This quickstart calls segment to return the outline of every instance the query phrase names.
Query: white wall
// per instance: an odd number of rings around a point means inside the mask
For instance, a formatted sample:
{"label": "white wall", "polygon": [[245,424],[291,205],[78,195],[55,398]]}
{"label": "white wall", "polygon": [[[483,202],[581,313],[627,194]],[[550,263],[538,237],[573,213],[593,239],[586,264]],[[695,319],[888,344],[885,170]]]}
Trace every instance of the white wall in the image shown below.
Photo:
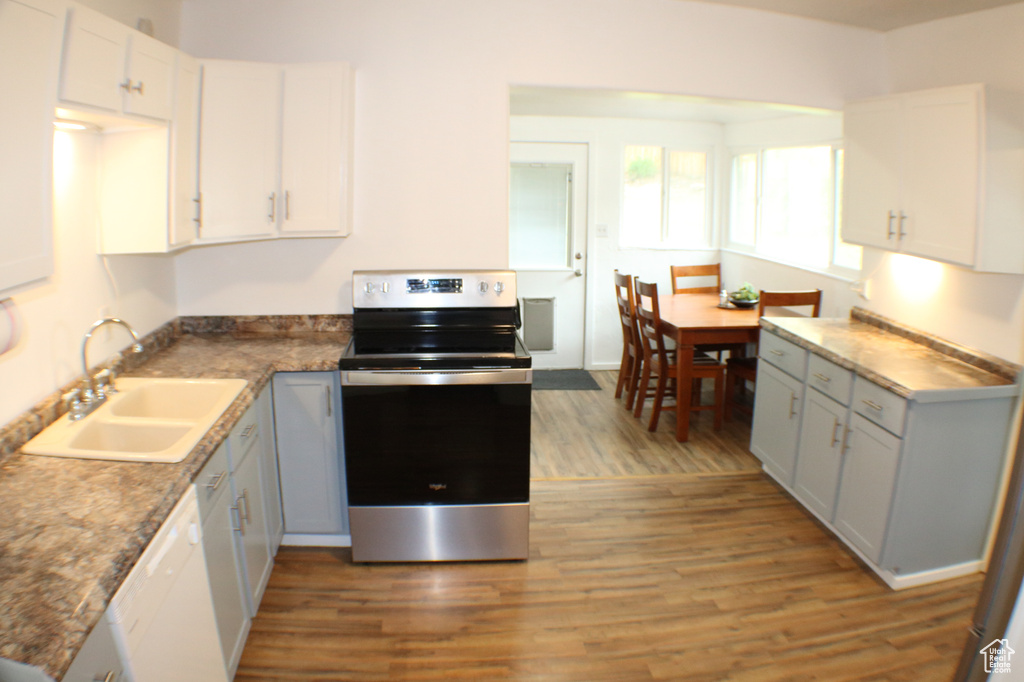
{"label": "white wall", "polygon": [[357,71],[354,234],[343,241],[269,242],[190,250],[176,258],[180,314],[319,312],[350,311],[349,281],[352,269],[386,267],[503,267],[507,266],[508,86],[518,84],[643,90],[839,108],[847,98],[881,93],[888,82],[881,34],[768,13],[673,0],[312,0],[183,0],[181,48],[200,57],[277,61],[348,60]]}
{"label": "white wall", "polygon": [[154,37],[163,42],[177,46],[179,41],[180,15],[180,0],[75,0],[133,28],[138,28],[139,19],[148,19],[152,24]]}
{"label": "white wall", "polygon": [[[55,274],[41,285],[29,285],[15,292],[13,298],[22,319],[24,331],[21,341],[11,352],[0,357],[0,424],[6,423],[81,373],[81,343],[88,326],[103,315],[123,316],[141,335],[149,332],[176,316],[173,260],[159,256],[112,256],[105,260],[96,253],[96,235],[99,144],[98,133],[62,133],[55,134],[54,201]],[[112,326],[97,333],[89,347],[89,364],[96,363],[131,343],[126,331]]]}

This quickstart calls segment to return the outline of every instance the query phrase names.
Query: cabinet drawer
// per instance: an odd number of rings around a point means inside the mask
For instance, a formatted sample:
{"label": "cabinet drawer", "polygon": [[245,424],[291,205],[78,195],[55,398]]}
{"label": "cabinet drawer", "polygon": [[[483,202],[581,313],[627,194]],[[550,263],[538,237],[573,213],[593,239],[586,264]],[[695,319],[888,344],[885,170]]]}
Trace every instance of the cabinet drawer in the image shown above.
{"label": "cabinet drawer", "polygon": [[759,341],[759,357],[774,365],[797,379],[804,380],[806,375],[807,351],[794,344],[764,330],[761,330]]}
{"label": "cabinet drawer", "polygon": [[808,360],[807,384],[840,403],[844,405],[849,405],[851,390],[853,383],[853,376],[852,372],[832,362],[811,353]]}
{"label": "cabinet drawer", "polygon": [[861,415],[892,433],[898,436],[902,436],[906,409],[906,401],[901,397],[877,385],[858,377],[854,382],[853,399],[852,407],[855,412]]}
{"label": "cabinet drawer", "polygon": [[232,430],[229,436],[230,450],[230,461],[232,471],[237,471],[254,443],[259,439],[259,433],[258,410],[248,409]]}
{"label": "cabinet drawer", "polygon": [[200,512],[200,517],[204,519],[208,516],[209,511],[215,504],[220,495],[230,487],[229,476],[229,466],[227,448],[222,445],[215,451],[195,480],[195,484]]}

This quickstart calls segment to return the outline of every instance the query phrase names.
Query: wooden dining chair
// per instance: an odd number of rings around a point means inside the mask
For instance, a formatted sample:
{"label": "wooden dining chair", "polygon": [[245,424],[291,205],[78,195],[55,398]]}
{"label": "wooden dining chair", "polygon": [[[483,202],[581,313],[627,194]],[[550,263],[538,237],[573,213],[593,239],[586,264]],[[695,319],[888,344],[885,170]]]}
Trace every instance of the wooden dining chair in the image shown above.
{"label": "wooden dining chair", "polygon": [[[652,412],[648,429],[655,432],[662,411],[674,411],[677,406],[663,404],[666,394],[674,391],[679,367],[666,349],[664,337],[660,330],[661,323],[657,285],[635,280],[635,305],[643,357],[643,364],[637,392],[633,415],[640,418],[652,378],[655,379]],[[692,369],[694,398],[691,409],[695,411],[714,411],[714,429],[721,429],[724,415],[725,364],[706,354],[695,351]],[[703,379],[714,379],[714,402],[710,404],[700,404],[700,386]]]}
{"label": "wooden dining chair", "polygon": [[[727,359],[725,413],[725,419],[731,419],[733,409],[748,413],[752,412],[749,403],[740,399],[749,381],[752,386],[756,384],[757,366],[757,357],[744,357]],[[810,317],[820,317],[822,289],[800,291],[759,291],[759,317],[764,315],[766,308],[775,307],[786,307],[786,308],[811,306]]]}
{"label": "wooden dining chair", "polygon": [[634,294],[633,277],[614,270],[614,279],[616,294],[616,303],[618,308],[623,338],[623,349],[614,398],[619,399],[625,389],[627,396],[625,408],[632,410],[640,378],[643,361],[643,353],[639,337]]}
{"label": "wooden dining chair", "polygon": [[[690,293],[719,293],[722,288],[721,284],[720,263],[697,265],[670,266],[672,294]],[[706,279],[714,276],[715,280],[715,285],[692,286],[688,287],[680,285],[679,279],[698,278]]]}

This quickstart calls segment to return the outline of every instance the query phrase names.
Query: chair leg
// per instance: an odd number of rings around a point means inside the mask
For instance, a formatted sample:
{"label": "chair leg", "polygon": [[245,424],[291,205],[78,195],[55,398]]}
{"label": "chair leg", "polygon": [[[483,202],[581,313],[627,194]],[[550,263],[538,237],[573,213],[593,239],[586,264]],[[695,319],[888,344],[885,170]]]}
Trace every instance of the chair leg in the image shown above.
{"label": "chair leg", "polygon": [[735,375],[727,371],[726,370],[725,377],[724,418],[725,421],[730,421],[732,418],[732,402],[735,398]]}
{"label": "chair leg", "polygon": [[631,373],[628,382],[628,394],[626,404],[626,410],[632,410],[636,396],[641,374],[641,367],[642,359],[639,357],[634,357],[631,366]]}
{"label": "chair leg", "polygon": [[650,380],[650,374],[651,372],[649,363],[644,362],[641,377],[639,383],[633,416],[638,419],[641,415],[644,403],[646,399],[648,385]]}
{"label": "chair leg", "polygon": [[652,409],[652,413],[648,429],[651,432],[656,431],[662,407],[663,400],[667,385],[667,378],[663,372],[658,377]]}
{"label": "chair leg", "polygon": [[624,345],[623,350],[614,397],[617,399],[621,398],[623,388],[626,384],[627,378],[631,369],[631,362],[632,358],[626,345]]}

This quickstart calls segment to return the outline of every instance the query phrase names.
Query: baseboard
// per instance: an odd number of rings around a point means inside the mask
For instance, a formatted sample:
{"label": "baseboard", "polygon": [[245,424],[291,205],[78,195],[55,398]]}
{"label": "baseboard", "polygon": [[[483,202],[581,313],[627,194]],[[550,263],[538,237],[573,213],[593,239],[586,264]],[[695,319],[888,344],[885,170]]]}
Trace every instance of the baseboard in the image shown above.
{"label": "baseboard", "polygon": [[982,570],[982,560],[976,560],[934,569],[903,575],[894,574],[888,571],[877,571],[884,581],[895,590],[905,589],[973,574]]}
{"label": "baseboard", "polygon": [[281,544],[283,546],[328,547],[351,547],[351,536],[347,534],[343,535],[337,534],[298,534],[286,533],[283,537]]}

